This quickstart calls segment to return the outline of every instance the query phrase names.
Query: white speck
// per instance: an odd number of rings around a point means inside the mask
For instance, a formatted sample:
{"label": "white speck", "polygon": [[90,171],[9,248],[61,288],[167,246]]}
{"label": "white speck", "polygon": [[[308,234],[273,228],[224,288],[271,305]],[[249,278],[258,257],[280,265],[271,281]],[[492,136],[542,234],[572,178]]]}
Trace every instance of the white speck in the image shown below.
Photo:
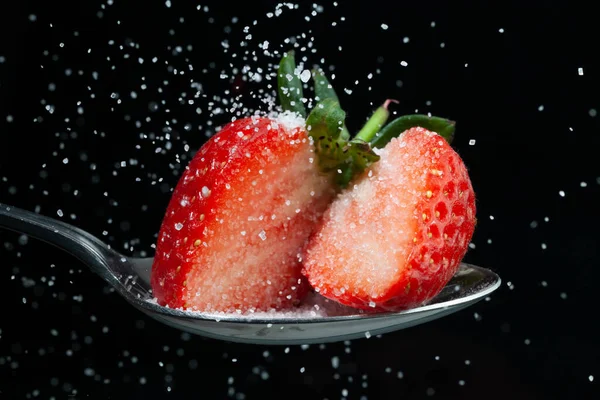
{"label": "white speck", "polygon": [[331,364],[334,369],[337,369],[339,366],[339,357],[335,356],[331,358]]}
{"label": "white speck", "polygon": [[465,385],[465,381],[463,380],[459,380],[458,382],[459,386],[463,386]]}
{"label": "white speck", "polygon": [[494,216],[492,215],[489,216],[490,220],[494,220]]}
{"label": "white speck", "polygon": [[399,379],[403,379],[404,375],[402,371],[398,371],[397,374],[397,378]]}
{"label": "white speck", "polygon": [[578,70],[578,74],[579,76],[583,76],[584,74],[583,68],[581,67],[579,67]]}
{"label": "white speck", "polygon": [[85,368],[84,371],[84,375],[88,376],[89,377],[93,376],[95,375],[95,371],[91,368]]}
{"label": "white speck", "polygon": [[175,224],[175,228],[178,232],[179,231],[183,228],[183,224],[181,223],[177,223]]}
{"label": "white speck", "polygon": [[539,110],[540,112],[544,110],[544,105],[540,105],[538,108],[538,112]]}
{"label": "white speck", "polygon": [[471,139],[470,141],[469,139],[469,145],[473,146],[474,145],[476,144],[476,140],[475,139]]}
{"label": "white speck", "polygon": [[62,210],[60,208],[58,211],[57,209],[57,214],[59,217],[63,217],[63,215],[64,215]]}
{"label": "white speck", "polygon": [[407,42],[408,44],[410,40],[409,37],[404,37],[403,39],[403,43],[407,44]]}
{"label": "white speck", "polygon": [[405,67],[409,64],[405,61],[401,61],[400,64],[401,66]]}
{"label": "white speck", "polygon": [[369,303],[369,307],[374,308],[376,307],[376,303],[372,301],[370,302]]}
{"label": "white speck", "polygon": [[505,32],[503,28],[500,28],[499,31],[499,33],[504,33]]}
{"label": "white speck", "polygon": [[561,197],[565,197],[565,192],[561,190],[560,192],[559,190],[559,194]]}
{"label": "white speck", "polygon": [[544,243],[542,243],[541,246],[542,250],[546,250],[547,249],[547,245]]}
{"label": "white speck", "polygon": [[581,183],[580,181],[580,187],[583,187],[581,188],[587,187],[587,183],[582,181]]}
{"label": "white speck", "polygon": [[301,367],[300,369],[300,373],[304,373],[305,371],[305,367]]}
{"label": "white speck", "polygon": [[310,80],[311,74],[309,70],[305,70],[300,74],[300,78],[302,82],[306,83]]}
{"label": "white speck", "polygon": [[565,292],[561,292],[560,295],[561,299],[566,300],[567,298],[567,294]]}
{"label": "white speck", "polygon": [[201,193],[202,197],[206,198],[210,196],[211,192],[209,188],[205,186],[203,186],[201,190]]}
{"label": "white speck", "polygon": [[368,340],[371,336],[371,333],[368,331],[365,332],[365,336]]}
{"label": "white speck", "polygon": [[597,110],[595,109],[590,109],[589,112],[590,117],[596,117],[597,115]]}
{"label": "white speck", "polygon": [[527,345],[529,345],[531,342],[531,340],[527,338],[524,340],[524,344]]}
{"label": "white speck", "polygon": [[266,232],[263,230],[261,230],[261,231],[258,235],[263,241],[266,240],[267,236],[266,238]]}
{"label": "white speck", "polygon": [[387,24],[383,23],[382,25],[381,23],[381,27],[383,30],[387,30],[389,27]]}
{"label": "white speck", "polygon": [[592,382],[594,381],[594,377],[593,375],[589,375],[588,378],[589,381]]}

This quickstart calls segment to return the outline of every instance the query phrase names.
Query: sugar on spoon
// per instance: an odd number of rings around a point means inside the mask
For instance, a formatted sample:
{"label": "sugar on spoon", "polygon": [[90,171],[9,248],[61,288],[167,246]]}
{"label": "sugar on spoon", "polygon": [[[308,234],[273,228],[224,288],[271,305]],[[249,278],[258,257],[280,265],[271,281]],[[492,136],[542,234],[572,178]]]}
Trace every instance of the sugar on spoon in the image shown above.
{"label": "sugar on spoon", "polygon": [[490,270],[473,265],[462,263],[454,277],[437,296],[422,306],[399,312],[364,313],[313,297],[314,304],[297,311],[248,314],[222,313],[200,313],[164,307],[153,301],[150,283],[150,273],[153,259],[128,257],[120,254],[89,233],[58,220],[0,203],[0,227],[19,232],[51,244],[76,257],[107,282],[129,303],[147,315],[165,324],[183,331],[210,338],[234,342],[257,344],[279,344],[284,345],[322,343],[362,338],[403,329],[437,319],[465,308],[483,299],[499,287],[501,283],[500,277]]}

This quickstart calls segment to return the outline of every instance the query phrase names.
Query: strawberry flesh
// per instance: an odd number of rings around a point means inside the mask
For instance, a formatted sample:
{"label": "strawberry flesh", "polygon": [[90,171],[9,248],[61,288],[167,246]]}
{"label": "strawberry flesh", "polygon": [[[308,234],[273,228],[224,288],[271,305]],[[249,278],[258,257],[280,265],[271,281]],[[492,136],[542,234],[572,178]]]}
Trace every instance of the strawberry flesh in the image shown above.
{"label": "strawberry flesh", "polygon": [[250,117],[238,120],[226,126],[203,146],[193,158],[174,191],[159,234],[151,281],[154,294],[160,305],[209,312],[229,312],[264,311],[288,308],[299,302],[309,288],[301,274],[301,255],[310,236],[334,194],[330,179],[319,172],[312,143],[305,130],[302,121],[279,118]]}
{"label": "strawberry flesh", "polygon": [[306,251],[303,271],[310,283],[321,295],[355,308],[377,310],[398,310],[417,306],[437,295],[454,274],[465,254],[475,227],[475,197],[467,170],[459,156],[442,137],[419,127],[410,129],[392,140],[379,152],[380,160],[372,165],[332,202]]}

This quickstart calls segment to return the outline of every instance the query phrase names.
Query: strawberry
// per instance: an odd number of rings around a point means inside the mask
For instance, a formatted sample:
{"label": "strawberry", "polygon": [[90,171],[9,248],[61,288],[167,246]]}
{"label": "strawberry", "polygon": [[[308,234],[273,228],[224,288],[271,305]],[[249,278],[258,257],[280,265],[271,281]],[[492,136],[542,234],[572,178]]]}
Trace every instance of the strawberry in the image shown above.
{"label": "strawberry", "polygon": [[[384,148],[378,152],[380,159],[351,182],[349,187],[330,205],[317,232],[313,236],[306,250],[303,272],[313,287],[322,295],[346,305],[361,309],[388,310],[406,309],[423,303],[438,294],[455,273],[471,239],[475,224],[475,197],[465,164],[442,136],[421,127],[412,127],[394,139],[384,131],[378,142]],[[407,117],[396,124],[396,129],[404,129]],[[433,121],[416,118],[427,125],[434,125],[442,120]],[[448,133],[454,132],[452,124],[442,128]]]}
{"label": "strawberry", "polygon": [[[314,140],[306,131],[300,79],[294,74],[295,66],[291,52],[281,61],[279,91],[285,113],[277,117],[248,117],[227,124],[196,153],[181,177],[174,191],[160,229],[151,274],[153,294],[161,305],[210,312],[247,312],[289,308],[298,303],[308,291],[308,286],[301,273],[300,255],[318,221],[336,192],[331,173],[324,172],[316,160]],[[336,136],[327,134],[320,140],[333,140]]]}
{"label": "strawberry", "polygon": [[261,117],[241,119],[229,124],[209,140],[193,158],[174,191],[160,231],[152,274],[153,293],[161,304],[207,311],[263,310],[285,308],[299,301],[308,288],[300,273],[299,255],[305,242],[333,194],[328,177],[321,175],[312,160],[315,156],[305,129],[296,121],[286,125],[286,120]]}
{"label": "strawberry", "polygon": [[[345,125],[345,114],[334,91],[322,71],[312,70],[316,105],[307,116],[302,84],[292,51],[281,59],[278,74],[278,95],[283,113],[276,117],[255,116],[236,120],[226,125],[195,154],[176,186],[160,229],[151,276],[152,291],[161,305],[209,312],[247,312],[289,308],[299,303],[310,288],[302,272],[303,253],[307,255],[304,271],[317,291],[342,303],[361,307],[374,301],[390,307],[408,303],[398,293],[405,290],[413,301],[434,292],[452,272],[462,254],[457,250],[467,240],[468,222],[453,220],[451,225],[426,225],[410,220],[410,213],[427,211],[427,202],[419,200],[415,191],[436,190],[450,183],[462,165],[456,160],[451,173],[442,164],[451,159],[448,148],[404,135],[400,140],[392,139],[398,133],[416,125],[432,128],[450,141],[455,127],[446,120],[421,116],[403,116],[384,127],[388,116],[386,101],[353,139]],[[407,255],[403,262],[399,254],[410,250],[406,234],[421,240],[412,246],[440,265],[437,273],[432,269],[420,276],[405,271],[423,267]],[[357,220],[363,233],[377,233],[356,248],[349,239],[343,251],[339,238],[355,239]],[[464,205],[462,214],[458,214],[462,198],[444,205],[467,221],[475,210]],[[418,177],[418,167],[410,167],[409,158],[423,168],[444,171],[440,178]],[[397,181],[389,169],[399,165],[411,172]],[[454,242],[426,239],[428,233],[439,236],[445,228]],[[371,255],[367,269],[360,271],[360,255]],[[398,227],[393,238],[382,237],[379,231]],[[377,187],[382,198],[372,198],[371,187]],[[381,275],[373,265],[387,273],[396,269],[396,275]],[[321,224],[322,217],[333,200],[327,219]],[[408,202],[410,208],[398,207],[398,201]],[[394,190],[401,190],[401,197],[390,197]],[[373,148],[386,146],[380,156]],[[463,183],[454,182],[460,190],[466,191]],[[345,188],[340,198],[334,201],[335,194]],[[388,221],[381,221],[378,212],[383,212]],[[453,225],[460,236],[448,231]],[[383,178],[381,182],[371,179],[373,175]],[[404,150],[408,139],[412,150]],[[379,244],[372,239],[380,237]]]}

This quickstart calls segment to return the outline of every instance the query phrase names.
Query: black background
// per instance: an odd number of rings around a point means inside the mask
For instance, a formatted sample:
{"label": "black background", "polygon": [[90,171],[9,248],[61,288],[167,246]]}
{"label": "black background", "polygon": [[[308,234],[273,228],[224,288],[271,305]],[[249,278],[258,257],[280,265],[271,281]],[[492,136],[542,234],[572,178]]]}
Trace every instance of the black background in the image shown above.
{"label": "black background", "polygon": [[[178,172],[215,126],[229,121],[231,114],[210,115],[214,97],[230,98],[232,68],[266,68],[278,59],[263,56],[258,45],[268,39],[270,50],[286,50],[285,38],[306,33],[298,42],[306,46],[313,36],[316,53],[301,51],[311,65],[325,58],[324,68],[335,67],[335,85],[354,131],[385,98],[398,98],[397,113],[428,112],[458,121],[455,147],[469,168],[478,200],[478,226],[466,261],[492,269],[502,276],[504,285],[487,300],[452,316],[407,330],[353,342],[290,348],[241,345],[190,337],[147,318],[129,306],[75,259],[45,244],[4,231],[0,232],[0,399],[152,399],[229,398],[380,399],[461,398],[466,399],[597,398],[600,378],[597,316],[598,234],[600,193],[598,92],[600,71],[597,22],[591,8],[572,2],[440,2],[344,1],[319,3],[324,9],[312,17],[313,2],[300,2],[298,8],[268,19],[277,2],[203,2],[199,12],[196,3],[176,0],[168,8],[164,1],[93,1],[73,2],[2,2],[0,17],[0,201],[60,218],[95,234],[127,254],[152,255],[155,236]],[[249,107],[259,105],[247,94],[270,83],[264,80],[241,88]],[[203,96],[189,104],[195,93],[191,82],[201,83]],[[239,59],[245,50],[258,52],[257,61]],[[242,49],[245,25],[253,36]],[[332,357],[339,357],[339,368],[333,369]]]}

